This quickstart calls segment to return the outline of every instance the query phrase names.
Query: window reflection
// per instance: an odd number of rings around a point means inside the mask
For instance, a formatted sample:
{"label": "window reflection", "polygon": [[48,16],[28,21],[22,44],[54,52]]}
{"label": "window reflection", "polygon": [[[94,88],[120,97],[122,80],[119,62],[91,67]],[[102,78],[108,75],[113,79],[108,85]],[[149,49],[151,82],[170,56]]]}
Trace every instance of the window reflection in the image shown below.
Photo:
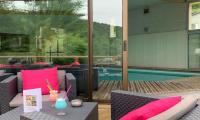
{"label": "window reflection", "polygon": [[[93,37],[94,45],[94,50],[93,48],[94,54],[94,64],[99,65],[97,66],[112,65],[116,65],[121,66],[121,62],[122,44],[122,0],[108,0],[110,1],[104,0],[95,0],[93,3],[93,8],[94,34],[94,39]],[[107,4],[102,4],[105,3]]]}
{"label": "window reflection", "polygon": [[200,20],[199,22],[200,14],[200,2],[192,2],[191,4],[190,2],[189,12],[190,10],[189,19],[189,29],[192,30],[200,29]]}
{"label": "window reflection", "polygon": [[74,57],[78,57],[80,62],[83,64],[87,64],[87,47],[88,41],[87,34],[88,30],[87,23],[87,0],[60,0],[38,1],[19,1],[0,1],[0,19],[1,23],[0,30],[0,60],[1,68],[5,68],[12,67],[15,65],[23,66],[29,64],[34,64],[39,63],[43,64],[66,65],[70,65],[74,61]]}
{"label": "window reflection", "polygon": [[[93,99],[100,100],[110,100],[110,94],[112,90],[121,89],[122,73],[122,0],[94,0],[93,3],[93,24],[94,28],[93,33],[93,62],[95,66],[98,66],[98,80],[99,88],[97,91],[93,91]],[[95,79],[92,83],[96,83]]]}

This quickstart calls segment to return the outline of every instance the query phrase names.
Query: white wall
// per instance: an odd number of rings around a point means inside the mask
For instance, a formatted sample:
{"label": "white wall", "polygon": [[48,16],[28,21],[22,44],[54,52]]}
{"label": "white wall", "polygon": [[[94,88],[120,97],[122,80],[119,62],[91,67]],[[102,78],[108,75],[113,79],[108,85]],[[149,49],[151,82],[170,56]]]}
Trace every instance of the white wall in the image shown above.
{"label": "white wall", "polygon": [[147,14],[143,14],[143,8],[139,9],[135,9],[129,10],[129,35],[142,34],[144,34],[144,27],[149,27],[150,33],[164,32],[168,31],[181,30],[185,30],[187,26],[186,23],[187,23],[187,19],[186,14],[187,16],[186,4],[180,3],[166,4],[166,3],[164,4],[158,4],[149,7],[150,13]]}
{"label": "white wall", "polygon": [[187,33],[186,31],[174,31],[172,32],[168,32],[149,34],[143,34],[131,36],[129,39],[129,65],[134,66],[157,67],[174,68],[186,68],[187,66],[187,42],[187,38],[185,37]]}
{"label": "white wall", "polygon": [[[186,32],[187,26],[187,21],[186,4],[182,4],[162,4],[158,5],[150,6],[150,14],[143,14],[143,8],[139,9],[132,9],[129,13],[129,66],[155,67],[176,68],[187,68],[188,63],[187,56],[187,30]],[[150,31],[146,32],[144,31],[144,27],[148,27]]]}

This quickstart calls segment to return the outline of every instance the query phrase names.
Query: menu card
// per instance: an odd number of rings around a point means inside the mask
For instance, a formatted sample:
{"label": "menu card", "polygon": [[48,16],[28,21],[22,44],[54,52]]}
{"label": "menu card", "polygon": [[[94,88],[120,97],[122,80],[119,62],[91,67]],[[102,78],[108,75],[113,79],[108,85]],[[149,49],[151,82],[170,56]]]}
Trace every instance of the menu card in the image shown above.
{"label": "menu card", "polygon": [[42,97],[41,88],[39,88],[35,89],[23,90],[23,101],[24,111],[25,113],[30,112],[40,111],[41,108],[42,110]]}

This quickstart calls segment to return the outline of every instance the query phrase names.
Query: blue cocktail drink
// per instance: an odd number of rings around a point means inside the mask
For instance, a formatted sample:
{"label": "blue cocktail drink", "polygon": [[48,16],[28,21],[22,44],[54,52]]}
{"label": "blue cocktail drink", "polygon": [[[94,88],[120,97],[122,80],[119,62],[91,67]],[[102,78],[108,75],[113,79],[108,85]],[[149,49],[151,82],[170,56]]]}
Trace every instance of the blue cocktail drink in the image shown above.
{"label": "blue cocktail drink", "polygon": [[65,115],[66,114],[65,111],[66,106],[67,108],[67,103],[65,99],[61,98],[58,98],[55,104],[55,108],[59,110],[59,113],[56,115]]}

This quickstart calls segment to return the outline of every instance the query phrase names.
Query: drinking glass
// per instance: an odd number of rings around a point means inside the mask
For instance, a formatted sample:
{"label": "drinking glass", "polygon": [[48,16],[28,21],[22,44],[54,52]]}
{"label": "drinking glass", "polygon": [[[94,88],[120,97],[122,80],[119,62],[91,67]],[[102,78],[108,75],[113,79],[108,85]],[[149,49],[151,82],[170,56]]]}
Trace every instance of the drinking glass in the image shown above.
{"label": "drinking glass", "polygon": [[58,97],[58,91],[56,90],[51,90],[50,92],[50,96],[51,106],[54,107],[55,105],[55,103]]}
{"label": "drinking glass", "polygon": [[66,99],[62,98],[59,98],[56,100],[55,107],[59,112],[58,111],[57,115],[65,115],[66,113],[65,107],[66,109],[68,105],[68,103],[67,105]]}

